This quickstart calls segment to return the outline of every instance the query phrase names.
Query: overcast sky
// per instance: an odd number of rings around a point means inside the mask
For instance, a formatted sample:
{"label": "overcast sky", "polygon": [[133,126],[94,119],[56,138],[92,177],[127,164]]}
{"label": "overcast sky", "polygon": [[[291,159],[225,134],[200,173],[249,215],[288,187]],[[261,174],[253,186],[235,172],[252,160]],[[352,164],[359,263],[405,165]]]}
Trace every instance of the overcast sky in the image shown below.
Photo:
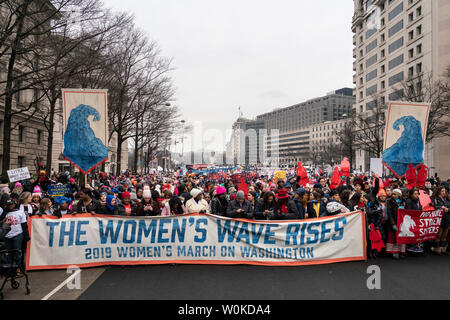
{"label": "overcast sky", "polygon": [[[271,111],[275,108],[293,105],[343,87],[352,87],[353,69],[351,20],[353,13],[353,0],[323,0],[319,1],[303,0],[104,0],[105,6],[117,10],[134,12],[137,27],[146,31],[150,39],[157,41],[163,56],[173,58],[173,77],[176,90],[176,103],[187,123],[201,121],[203,129],[214,128],[226,133],[238,116],[238,107],[241,106],[244,117],[253,118],[260,114]],[[202,147],[198,141],[193,143],[195,150]],[[187,145],[185,151],[192,149]],[[216,147],[222,149],[224,145]]]}

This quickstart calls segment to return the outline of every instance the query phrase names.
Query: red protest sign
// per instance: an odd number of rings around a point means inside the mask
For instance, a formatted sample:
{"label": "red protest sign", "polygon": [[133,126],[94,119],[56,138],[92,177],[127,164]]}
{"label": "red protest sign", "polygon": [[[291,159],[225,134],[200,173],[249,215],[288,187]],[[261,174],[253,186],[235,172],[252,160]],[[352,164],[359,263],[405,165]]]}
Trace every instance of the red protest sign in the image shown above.
{"label": "red protest sign", "polygon": [[443,215],[443,209],[425,211],[415,210],[410,210],[398,209],[397,229],[398,227],[397,238],[398,244],[413,244],[436,239],[441,223]]}

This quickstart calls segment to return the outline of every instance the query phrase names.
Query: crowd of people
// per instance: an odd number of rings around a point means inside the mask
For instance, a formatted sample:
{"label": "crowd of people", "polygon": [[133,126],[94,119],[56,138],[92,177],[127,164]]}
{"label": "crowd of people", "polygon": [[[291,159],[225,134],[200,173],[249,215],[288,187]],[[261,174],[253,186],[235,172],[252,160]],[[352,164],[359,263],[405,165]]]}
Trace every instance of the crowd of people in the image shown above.
{"label": "crowd of people", "polygon": [[[302,220],[335,215],[360,210],[364,212],[366,219],[368,246],[368,256],[375,259],[380,253],[400,260],[410,254],[422,254],[428,251],[440,255],[450,254],[447,244],[448,230],[450,225],[449,180],[443,181],[436,177],[428,179],[423,187],[406,188],[406,181],[395,179],[382,179],[377,176],[352,175],[342,180],[338,187],[331,188],[329,176],[317,176],[308,183],[300,185],[299,177],[294,176],[276,180],[269,176],[261,176],[257,174],[223,175],[218,178],[200,174],[178,175],[174,173],[141,175],[124,174],[118,177],[107,175],[102,172],[91,175],[87,182],[81,188],[77,177],[71,177],[68,172],[47,176],[45,172],[41,172],[36,180],[12,183],[5,179],[0,185],[0,238],[4,237],[5,248],[26,250],[26,243],[30,239],[27,224],[31,216],[53,215],[57,217],[87,213],[96,214],[126,216],[168,216],[195,213],[205,213],[232,218],[241,218],[259,220]],[[409,245],[397,244],[397,209],[421,210],[425,207],[443,208],[444,214],[437,239],[428,243]],[[52,197],[48,192],[50,185],[68,185],[70,190],[63,196]],[[371,234],[375,231],[381,236],[384,246],[383,250],[375,250],[371,244]],[[423,204],[423,194],[430,203]]]}

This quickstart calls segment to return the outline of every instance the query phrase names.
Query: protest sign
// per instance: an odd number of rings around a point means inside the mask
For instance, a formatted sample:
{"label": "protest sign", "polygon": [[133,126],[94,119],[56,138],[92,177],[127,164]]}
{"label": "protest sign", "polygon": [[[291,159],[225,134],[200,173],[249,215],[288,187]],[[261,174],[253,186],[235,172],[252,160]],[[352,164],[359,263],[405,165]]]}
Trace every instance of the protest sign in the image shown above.
{"label": "protest sign", "polygon": [[66,184],[67,185],[60,184],[56,184],[58,185],[49,185],[48,188],[48,193],[50,197],[54,197],[65,196],[66,193],[71,193],[72,191],[70,185]]}
{"label": "protest sign", "polygon": [[410,210],[398,209],[397,229],[398,227],[397,238],[398,244],[413,244],[436,239],[441,223],[443,215],[443,209],[427,211],[415,210]]}
{"label": "protest sign", "polygon": [[21,168],[9,170],[7,172],[10,182],[15,182],[24,180],[29,179],[31,178],[28,167],[23,167],[25,168]]}
{"label": "protest sign", "polygon": [[64,144],[63,157],[73,164],[84,174],[89,172],[99,165],[108,160],[108,135],[107,90],[62,89],[64,129]]}
{"label": "protest sign", "polygon": [[382,158],[383,164],[395,175],[399,178],[403,178],[410,164],[416,167],[423,163],[424,159],[424,148],[427,131],[428,119],[430,107],[430,103],[400,103],[397,102],[389,104],[387,113],[384,142]]}
{"label": "protest sign", "polygon": [[281,266],[319,264],[366,259],[366,243],[364,215],[360,211],[340,215],[307,220],[263,221],[233,219],[206,214],[191,214],[167,217],[123,217],[85,214],[74,216],[64,216],[60,219],[52,216],[34,216],[29,224],[31,239],[27,253],[27,270],[61,269],[71,265],[82,267],[89,267],[105,265],[128,265],[182,263],[189,264],[228,264],[277,265]]}

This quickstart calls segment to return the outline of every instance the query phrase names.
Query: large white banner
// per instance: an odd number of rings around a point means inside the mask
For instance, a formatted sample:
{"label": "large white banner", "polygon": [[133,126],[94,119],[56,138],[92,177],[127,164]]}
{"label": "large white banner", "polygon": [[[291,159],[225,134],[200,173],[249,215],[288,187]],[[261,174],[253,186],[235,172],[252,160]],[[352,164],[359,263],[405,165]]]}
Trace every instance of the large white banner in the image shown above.
{"label": "large white banner", "polygon": [[64,136],[64,145],[63,156],[84,173],[87,173],[108,159],[108,122],[107,99],[107,90],[81,89],[62,89],[63,106]]}
{"label": "large white banner", "polygon": [[203,264],[301,265],[330,263],[366,259],[366,244],[364,215],[360,211],[336,216],[305,220],[275,221],[261,221],[227,218],[206,214],[195,214],[167,217],[125,217],[90,215],[64,216],[60,219],[51,216],[33,217],[30,224],[31,239],[27,256],[27,270],[52,269],[66,268],[71,265],[86,267],[107,265],[158,264],[172,263]]}

